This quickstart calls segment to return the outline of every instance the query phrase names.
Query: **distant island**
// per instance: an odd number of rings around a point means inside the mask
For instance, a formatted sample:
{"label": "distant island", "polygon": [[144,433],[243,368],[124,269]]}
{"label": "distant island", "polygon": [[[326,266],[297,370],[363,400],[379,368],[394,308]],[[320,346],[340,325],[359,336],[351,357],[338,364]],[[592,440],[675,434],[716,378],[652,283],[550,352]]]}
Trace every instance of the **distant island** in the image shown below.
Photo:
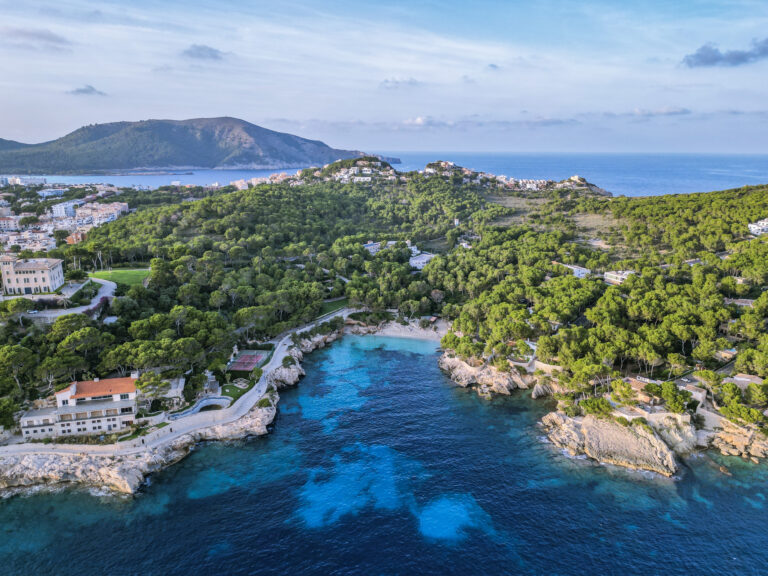
{"label": "distant island", "polygon": [[[362,152],[332,148],[325,143],[267,129],[236,118],[223,117],[183,120],[152,120],[88,125],[56,140],[37,144],[28,144],[0,139],[0,174],[47,174],[108,173],[116,171],[147,170],[234,169],[269,169],[298,168],[364,156]],[[398,159],[387,159],[397,164]]]}

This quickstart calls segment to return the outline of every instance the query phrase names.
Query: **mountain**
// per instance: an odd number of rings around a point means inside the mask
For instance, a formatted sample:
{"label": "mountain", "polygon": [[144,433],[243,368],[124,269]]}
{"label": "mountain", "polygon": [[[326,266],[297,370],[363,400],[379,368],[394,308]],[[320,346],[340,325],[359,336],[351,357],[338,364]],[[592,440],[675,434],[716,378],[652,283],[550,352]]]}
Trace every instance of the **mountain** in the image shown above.
{"label": "mountain", "polygon": [[28,145],[18,142],[4,139],[0,138],[0,151],[16,149],[23,148]]}
{"label": "mountain", "polygon": [[337,160],[361,156],[362,152],[334,149],[321,142],[266,129],[239,119],[224,117],[218,118],[181,120],[149,120],[137,122],[120,122],[85,126],[57,140],[31,145],[0,139],[0,173],[15,174],[90,173],[144,169],[205,169],[228,168],[265,169],[302,167],[325,164]]}

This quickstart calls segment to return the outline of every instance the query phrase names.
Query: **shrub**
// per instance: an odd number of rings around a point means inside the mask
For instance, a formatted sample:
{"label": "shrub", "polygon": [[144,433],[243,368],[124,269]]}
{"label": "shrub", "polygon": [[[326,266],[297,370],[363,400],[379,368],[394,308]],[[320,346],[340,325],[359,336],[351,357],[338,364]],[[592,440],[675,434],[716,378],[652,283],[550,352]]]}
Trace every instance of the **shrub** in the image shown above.
{"label": "shrub", "polygon": [[626,418],[622,416],[619,416],[615,418],[616,422],[622,425],[623,426],[627,427],[630,425],[630,421]]}
{"label": "shrub", "polygon": [[591,414],[600,417],[607,417],[611,415],[613,409],[609,402],[604,398],[591,398],[580,401],[579,405],[585,414]]}
{"label": "shrub", "polygon": [[257,404],[257,407],[262,408],[267,408],[271,406],[271,402],[269,398],[267,397],[262,397]]}

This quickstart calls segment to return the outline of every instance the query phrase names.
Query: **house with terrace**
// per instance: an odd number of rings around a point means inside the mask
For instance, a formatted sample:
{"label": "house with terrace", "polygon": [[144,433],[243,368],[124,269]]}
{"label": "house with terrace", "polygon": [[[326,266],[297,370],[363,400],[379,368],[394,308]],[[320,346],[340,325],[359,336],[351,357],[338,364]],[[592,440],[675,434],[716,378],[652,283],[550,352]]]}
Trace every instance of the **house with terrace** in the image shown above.
{"label": "house with terrace", "polygon": [[65,388],[55,393],[55,405],[28,411],[21,416],[20,425],[24,439],[44,438],[65,436],[111,434],[128,428],[134,424],[137,410],[137,391],[134,377],[100,379],[73,382]]}

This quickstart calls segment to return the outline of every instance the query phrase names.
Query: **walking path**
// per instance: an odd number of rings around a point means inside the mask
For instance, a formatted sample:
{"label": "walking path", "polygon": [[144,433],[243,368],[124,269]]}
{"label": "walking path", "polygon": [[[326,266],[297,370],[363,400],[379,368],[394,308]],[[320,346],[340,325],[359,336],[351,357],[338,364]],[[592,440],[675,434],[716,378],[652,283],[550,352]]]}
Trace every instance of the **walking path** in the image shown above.
{"label": "walking path", "polygon": [[166,426],[146,435],[133,440],[106,445],[54,444],[25,443],[0,446],[0,455],[63,454],[129,455],[137,454],[173,441],[184,435],[212,426],[234,422],[248,413],[265,394],[267,389],[267,377],[273,370],[281,366],[283,360],[292,344],[293,333],[299,333],[310,329],[317,325],[339,316],[344,318],[354,311],[347,307],[320,317],[310,323],[287,332],[280,336],[271,359],[263,368],[262,376],[253,388],[241,396],[233,406],[220,410],[199,412],[171,422]]}

